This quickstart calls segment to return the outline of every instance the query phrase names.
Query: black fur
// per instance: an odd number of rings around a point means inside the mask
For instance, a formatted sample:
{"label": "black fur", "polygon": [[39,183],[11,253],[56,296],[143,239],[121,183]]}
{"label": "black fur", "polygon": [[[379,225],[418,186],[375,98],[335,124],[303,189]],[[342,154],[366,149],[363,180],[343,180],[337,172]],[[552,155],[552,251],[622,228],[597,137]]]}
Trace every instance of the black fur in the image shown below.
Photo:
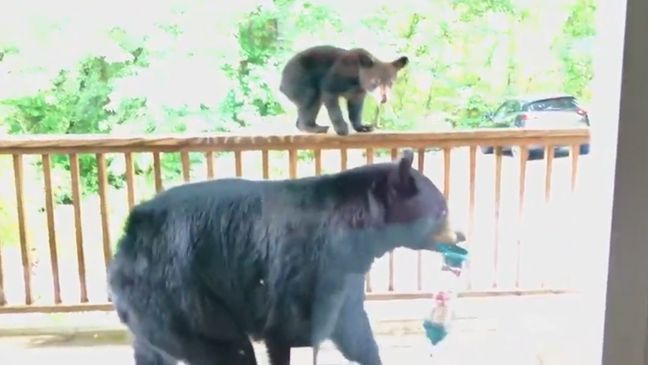
{"label": "black fur", "polygon": [[[344,97],[347,102],[348,116],[354,130],[358,132],[370,132],[373,128],[362,123],[362,111],[366,93],[379,89],[390,89],[399,71],[408,64],[408,58],[403,56],[391,62],[381,62],[365,49],[359,48],[348,50],[326,45],[312,47],[298,53],[288,61],[282,72],[280,90],[298,107],[298,117],[296,125],[302,131],[313,133],[326,133],[329,128],[315,124],[322,104],[326,107],[332,124],[337,134],[346,136],[349,131],[338,101],[339,97]],[[386,95],[382,102],[386,102]]]}
{"label": "black fur", "polygon": [[[374,259],[401,245],[415,249],[433,249],[440,236],[448,233],[446,200],[431,181],[411,168],[412,154],[408,150],[399,163],[376,164],[326,176],[282,181],[251,181],[239,179],[225,179],[194,183],[172,188],[135,207],[130,214],[116,254],[109,270],[109,284],[113,301],[120,318],[133,332],[136,365],[172,363],[170,359],[181,360],[191,364],[256,365],[249,336],[256,340],[264,340],[273,365],[289,365],[290,347],[313,346],[330,337],[346,358],[364,365],[382,364],[364,308],[364,277]],[[451,243],[462,241],[463,235],[457,234]]]}

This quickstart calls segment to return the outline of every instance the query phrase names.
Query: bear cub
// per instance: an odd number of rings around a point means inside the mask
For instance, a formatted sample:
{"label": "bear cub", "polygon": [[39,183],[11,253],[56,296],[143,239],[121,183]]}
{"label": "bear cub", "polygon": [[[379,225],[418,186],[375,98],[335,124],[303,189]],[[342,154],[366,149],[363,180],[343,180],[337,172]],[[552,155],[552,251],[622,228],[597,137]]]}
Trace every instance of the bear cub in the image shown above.
{"label": "bear cub", "polygon": [[331,122],[338,135],[347,135],[349,130],[341,110],[338,99],[342,97],[346,99],[349,119],[354,130],[358,132],[370,132],[374,128],[361,122],[364,99],[367,93],[371,93],[380,103],[386,103],[392,86],[400,70],[408,64],[408,57],[402,56],[392,62],[385,62],[377,59],[369,52],[363,48],[345,49],[328,45],[322,45],[309,48],[298,53],[288,61],[282,72],[280,91],[298,107],[297,128],[303,132],[314,133],[327,133],[328,127],[316,124],[316,119],[322,104],[326,107]]}

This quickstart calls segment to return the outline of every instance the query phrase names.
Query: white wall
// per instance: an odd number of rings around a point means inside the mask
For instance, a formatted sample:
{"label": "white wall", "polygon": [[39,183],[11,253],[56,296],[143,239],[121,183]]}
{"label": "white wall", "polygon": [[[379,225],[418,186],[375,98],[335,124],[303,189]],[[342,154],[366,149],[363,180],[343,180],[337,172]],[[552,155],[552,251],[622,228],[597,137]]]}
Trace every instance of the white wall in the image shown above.
{"label": "white wall", "polygon": [[[609,273],[602,363],[606,365],[644,365],[648,363],[648,195],[648,121],[646,114],[648,104],[648,3],[644,0],[627,0],[627,14],[622,86],[615,183],[609,256]],[[601,138],[609,142],[611,137]],[[609,54],[614,55],[614,50],[610,49]]]}

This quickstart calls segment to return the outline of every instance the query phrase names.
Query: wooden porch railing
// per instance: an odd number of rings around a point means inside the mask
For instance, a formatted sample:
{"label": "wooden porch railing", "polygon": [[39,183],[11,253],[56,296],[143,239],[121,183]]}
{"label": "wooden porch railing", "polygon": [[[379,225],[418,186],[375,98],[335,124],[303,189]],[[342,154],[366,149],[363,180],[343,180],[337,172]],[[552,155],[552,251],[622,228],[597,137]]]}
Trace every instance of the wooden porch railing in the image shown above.
{"label": "wooden porch railing", "polygon": [[[501,204],[504,184],[514,180],[519,185],[516,192],[503,195],[517,198],[516,221],[506,221],[510,228],[522,222],[528,188],[526,145],[545,145],[544,182],[544,200],[549,202],[552,192],[554,153],[546,153],[556,146],[570,146],[570,191],[576,191],[579,166],[580,145],[589,143],[589,131],[585,129],[555,130],[478,130],[431,133],[383,133],[355,134],[344,137],[329,135],[232,136],[228,135],[165,135],[129,136],[84,135],[0,137],[0,158],[11,156],[13,171],[5,171],[5,184],[12,187],[15,205],[10,207],[17,217],[15,255],[19,257],[20,264],[9,265],[11,246],[0,236],[0,313],[33,312],[65,312],[113,309],[105,293],[105,266],[110,262],[122,222],[111,221],[111,209],[123,207],[127,211],[142,198],[137,191],[135,160],[141,154],[152,156],[153,185],[156,192],[163,190],[165,184],[162,154],[179,153],[182,182],[194,181],[196,174],[208,179],[220,177],[216,154],[233,151],[233,171],[235,176],[247,177],[243,170],[250,171],[243,154],[254,151],[260,159],[259,178],[270,179],[273,165],[270,153],[274,151],[287,151],[287,176],[295,179],[299,174],[299,150],[312,150],[313,167],[308,174],[321,175],[325,170],[323,153],[329,150],[339,151],[339,170],[348,169],[350,152],[361,152],[367,165],[378,161],[383,150],[386,159],[398,157],[400,148],[413,148],[416,152],[418,169],[432,178],[449,200],[464,198],[467,204],[450,212],[466,216],[468,239],[471,251],[479,246],[486,233],[476,236],[474,223],[479,222],[487,230],[494,226],[491,256],[475,253],[470,262],[493,271],[491,284],[475,285],[475,278],[481,274],[469,266],[467,283],[462,295],[480,295],[517,294],[558,290],[542,281],[522,287],[519,275],[525,266],[519,263],[524,241],[518,237],[513,249],[517,256],[509,284],[503,284],[498,278],[501,262]],[[395,252],[384,258],[386,278],[377,281],[374,269],[367,277],[366,289],[369,299],[417,298],[430,296],[433,290],[425,286],[426,270],[439,271],[429,253]],[[52,170],[52,157],[68,155],[72,210],[69,224],[74,226],[72,237],[61,237],[60,227],[66,219],[57,218],[54,193],[56,182]],[[492,212],[476,214],[476,203],[491,199],[478,197],[477,161],[484,155],[478,154],[478,146],[495,146],[493,182],[494,204]],[[84,209],[79,158],[92,153],[96,162],[99,228],[90,232],[83,228],[92,223],[92,210]],[[109,191],[107,157],[116,155],[124,164],[125,185],[124,201],[117,201]],[[47,253],[48,259],[40,260],[39,265],[48,266],[51,297],[36,298],[34,286],[34,246]],[[521,146],[522,152],[514,165],[519,171],[516,179],[503,178],[502,146]],[[452,185],[453,153],[462,148],[467,154],[467,163],[459,168],[464,173],[459,182],[467,184],[467,190],[461,191]],[[44,194],[42,233],[37,223],[29,221],[31,207],[28,199]],[[39,166],[41,177],[25,177],[25,159],[34,157],[38,159],[32,166]],[[409,279],[400,278],[410,289],[400,289],[395,278],[399,271],[415,267]],[[193,170],[191,154],[203,155],[202,174]],[[65,248],[74,253],[75,260],[63,258],[61,241],[72,241]],[[64,298],[62,285],[78,288],[75,298]],[[433,160],[442,158],[438,179],[426,159]],[[21,282],[21,295],[10,299],[9,288]],[[26,181],[32,183],[42,178],[42,191],[25,188]],[[404,264],[398,265],[396,256],[401,253],[411,258]],[[62,272],[74,272],[75,280],[64,280]],[[87,246],[98,236],[101,247]],[[93,247],[101,264],[90,258]],[[94,297],[88,294],[92,289],[98,292]],[[90,276],[90,268],[97,272]]]}

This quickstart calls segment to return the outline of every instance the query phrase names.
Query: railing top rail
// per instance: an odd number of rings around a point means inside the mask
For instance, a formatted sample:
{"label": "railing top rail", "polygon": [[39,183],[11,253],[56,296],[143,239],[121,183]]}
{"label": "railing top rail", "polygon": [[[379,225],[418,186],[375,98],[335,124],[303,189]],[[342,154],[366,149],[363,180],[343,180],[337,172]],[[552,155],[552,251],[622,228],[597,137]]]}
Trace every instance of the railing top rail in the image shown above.
{"label": "railing top rail", "polygon": [[225,151],[275,149],[281,150],[318,148],[323,149],[353,148],[440,147],[454,147],[480,145],[498,146],[516,144],[567,144],[584,143],[589,140],[589,128],[539,129],[495,129],[459,130],[432,132],[385,132],[359,133],[346,136],[339,136],[331,134],[299,134],[265,135],[228,134],[220,133],[129,135],[112,134],[40,135],[0,136],[0,154],[29,153],[99,152],[158,151],[162,152],[184,150],[198,151],[205,150],[221,150]]}

